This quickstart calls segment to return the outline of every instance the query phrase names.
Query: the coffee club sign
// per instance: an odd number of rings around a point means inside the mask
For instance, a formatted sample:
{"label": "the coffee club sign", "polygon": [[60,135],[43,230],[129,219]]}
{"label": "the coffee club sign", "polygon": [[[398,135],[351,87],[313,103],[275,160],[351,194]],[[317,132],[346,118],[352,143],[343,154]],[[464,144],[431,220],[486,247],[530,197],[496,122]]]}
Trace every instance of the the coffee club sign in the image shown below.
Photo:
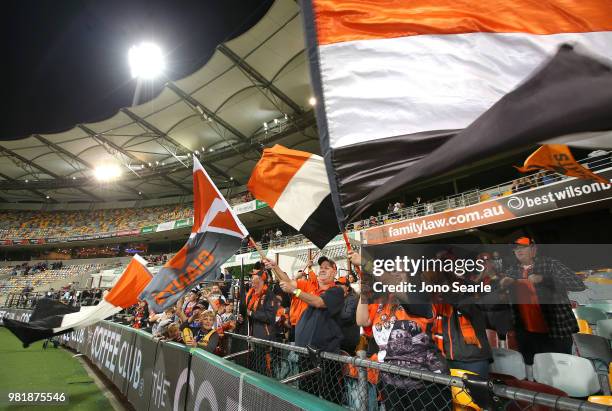
{"label": "the coffee club sign", "polygon": [[[266,408],[290,411],[312,409],[323,410],[341,410],[338,406],[264,376],[249,371],[227,360],[199,349],[190,349],[183,345],[155,340],[151,334],[107,321],[102,321],[88,327],[59,336],[60,343],[88,357],[90,361],[127,400],[134,409],[154,411],[197,410],[252,410],[261,409],[261,400],[265,397]],[[31,311],[15,309],[0,309],[0,326],[2,318],[11,318],[27,322]],[[16,388],[9,385],[3,388]]]}

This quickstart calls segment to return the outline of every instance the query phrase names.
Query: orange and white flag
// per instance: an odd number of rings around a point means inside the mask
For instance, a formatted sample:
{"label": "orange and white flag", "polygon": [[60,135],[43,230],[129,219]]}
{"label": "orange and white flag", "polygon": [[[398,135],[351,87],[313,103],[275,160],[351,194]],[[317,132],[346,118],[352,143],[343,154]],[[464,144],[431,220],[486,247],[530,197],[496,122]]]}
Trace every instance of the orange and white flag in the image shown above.
{"label": "orange and white flag", "polygon": [[254,168],[248,183],[248,188],[255,198],[267,203],[281,219],[304,235],[321,249],[339,232],[339,228],[333,206],[323,158],[317,155],[302,151],[290,149],[276,144],[273,148],[265,148],[261,158]]}
{"label": "orange and white flag", "polygon": [[141,256],[135,255],[110,291],[104,295],[98,305],[92,306],[71,307],[63,304],[58,301],[49,299],[43,299],[38,302],[32,314],[28,323],[8,319],[4,319],[4,326],[19,338],[26,347],[33,342],[69,332],[73,330],[83,328],[105,319],[137,303],[139,295],[153,278],[146,266],[147,262]]}
{"label": "orange and white flag", "polygon": [[196,157],[194,155],[193,162],[194,221],[189,239],[179,252],[162,267],[141,295],[141,299],[146,300],[151,308],[156,312],[160,312],[173,305],[198,282],[212,280],[220,273],[221,265],[231,257],[240,247],[242,239],[247,236],[248,232],[208,175]]}
{"label": "orange and white flag", "polygon": [[540,170],[547,170],[573,177],[584,179],[590,179],[607,185],[609,181],[586,168],[575,160],[568,146],[556,144],[547,144],[540,147],[525,160],[523,167],[516,167],[520,172],[525,173]]}

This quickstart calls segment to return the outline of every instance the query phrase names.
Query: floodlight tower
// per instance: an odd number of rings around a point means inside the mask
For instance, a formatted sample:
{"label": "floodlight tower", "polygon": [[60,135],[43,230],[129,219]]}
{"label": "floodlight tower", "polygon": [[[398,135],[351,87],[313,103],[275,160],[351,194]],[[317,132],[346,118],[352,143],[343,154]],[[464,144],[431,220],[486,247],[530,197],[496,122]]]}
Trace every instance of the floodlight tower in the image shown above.
{"label": "floodlight tower", "polygon": [[146,42],[131,47],[128,53],[128,59],[131,70],[132,77],[136,79],[136,87],[132,107],[138,104],[141,87],[143,81],[149,81],[154,79],[163,73],[166,67],[164,56],[160,47],[154,43]]}

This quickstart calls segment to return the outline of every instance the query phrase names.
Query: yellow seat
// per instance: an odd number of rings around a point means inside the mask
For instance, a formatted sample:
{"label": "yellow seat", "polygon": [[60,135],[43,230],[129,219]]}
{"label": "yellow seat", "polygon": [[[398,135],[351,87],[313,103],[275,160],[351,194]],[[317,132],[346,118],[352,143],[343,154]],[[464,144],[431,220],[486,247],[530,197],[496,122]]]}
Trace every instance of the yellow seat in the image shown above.
{"label": "yellow seat", "polygon": [[600,395],[602,396],[589,396],[588,398],[588,402],[604,405],[608,406],[612,406],[612,396],[606,396]]}
{"label": "yellow seat", "polygon": [[586,320],[581,319],[577,319],[579,327],[579,333],[589,334],[593,334],[592,330],[590,326]]}
{"label": "yellow seat", "polygon": [[[481,409],[478,405],[474,403],[471,397],[466,390],[458,387],[451,387],[453,408],[453,411],[481,411]],[[450,369],[451,376],[458,377],[462,377],[466,374],[471,374],[476,375],[476,373],[470,371],[458,369]]]}

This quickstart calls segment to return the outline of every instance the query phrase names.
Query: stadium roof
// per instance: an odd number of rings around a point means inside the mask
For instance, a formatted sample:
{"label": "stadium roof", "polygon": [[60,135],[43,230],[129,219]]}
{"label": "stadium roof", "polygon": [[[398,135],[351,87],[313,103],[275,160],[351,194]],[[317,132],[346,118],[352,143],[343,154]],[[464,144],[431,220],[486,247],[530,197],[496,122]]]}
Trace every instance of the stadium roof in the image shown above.
{"label": "stadium roof", "polygon": [[[192,191],[191,153],[195,153],[220,188],[245,184],[263,147],[277,143],[312,152],[319,152],[314,112],[309,102],[311,94],[302,25],[298,6],[294,0],[277,0],[262,20],[244,34],[218,46],[210,60],[200,69],[188,77],[167,84],[157,97],[141,105],[121,109],[114,117],[95,123],[80,124],[64,132],[53,134],[36,134],[20,140],[0,141],[0,201],[7,202],[51,201],[56,202],[127,200],[187,195]],[[100,183],[94,177],[95,166],[116,164],[123,170],[120,179],[109,183]]]}

